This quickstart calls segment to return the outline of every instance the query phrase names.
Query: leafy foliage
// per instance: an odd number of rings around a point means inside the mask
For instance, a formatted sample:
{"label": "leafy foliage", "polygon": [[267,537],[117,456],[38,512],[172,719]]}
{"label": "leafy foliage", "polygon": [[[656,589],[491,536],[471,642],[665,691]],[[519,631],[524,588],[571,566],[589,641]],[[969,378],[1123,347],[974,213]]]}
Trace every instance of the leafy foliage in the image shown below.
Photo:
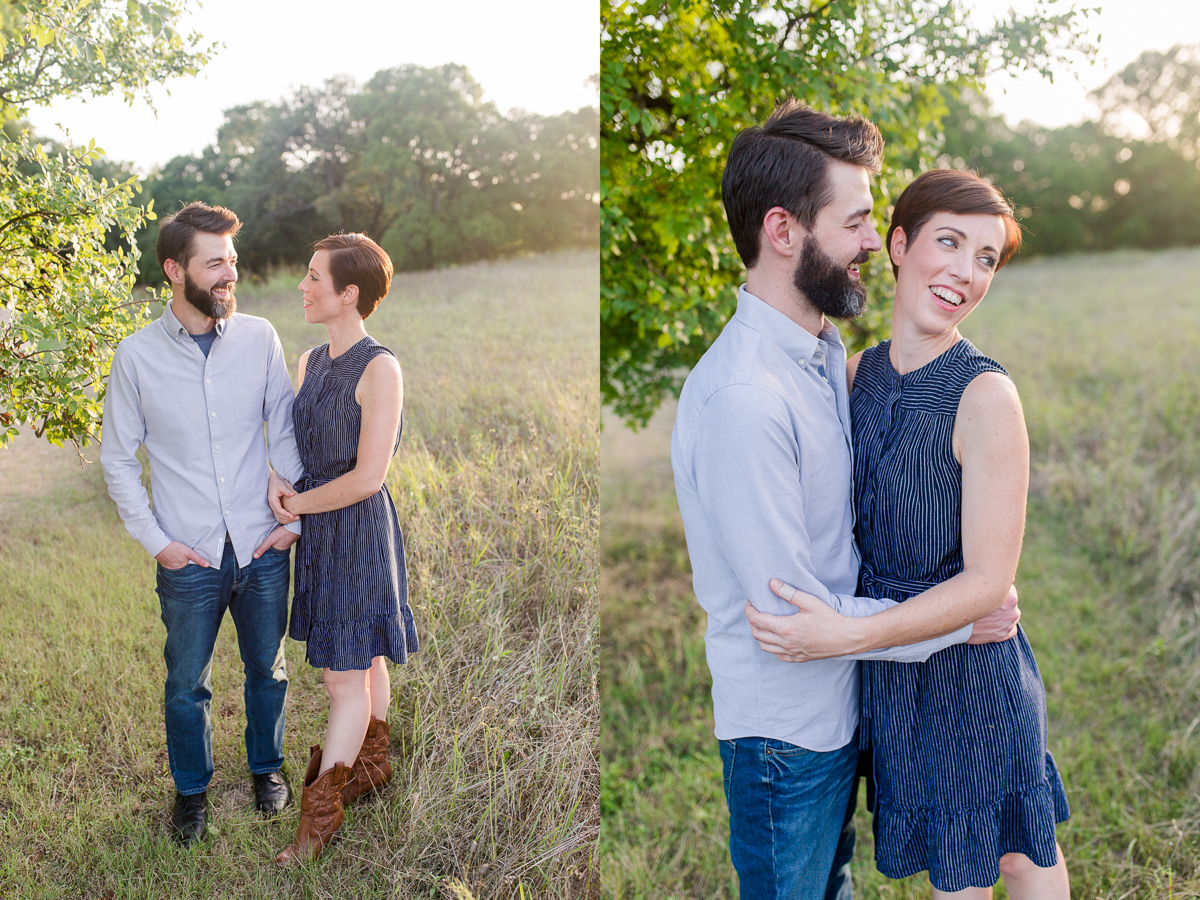
{"label": "leafy foliage", "polygon": [[1176,45],[1167,51],[1146,51],[1092,95],[1102,109],[1105,129],[1114,134],[1130,133],[1134,137],[1145,137],[1152,142],[1165,142],[1189,159],[1196,158],[1200,139],[1200,45]]}
{"label": "leafy foliage", "polygon": [[[1113,86],[1124,77],[1120,75],[1097,93],[1103,112],[1101,121],[1050,129],[1026,121],[1013,128],[991,113],[984,98],[970,90],[949,101],[950,112],[944,123],[945,141],[939,165],[974,169],[997,185],[1014,203],[1026,234],[1022,257],[1128,247],[1154,248],[1200,245],[1200,165],[1196,158],[1196,138],[1188,138],[1187,117],[1180,115],[1169,125],[1165,108],[1182,109],[1184,100],[1156,106],[1150,97],[1130,101]],[[1185,96],[1196,74],[1187,61],[1193,50],[1184,46],[1166,55],[1147,51],[1124,71],[1135,73],[1160,96]],[[1144,141],[1131,138],[1128,127],[1144,114],[1159,122]],[[1183,58],[1178,66],[1170,62],[1173,53]]]}
{"label": "leafy foliage", "polygon": [[[679,391],[685,371],[695,363],[732,314],[741,267],[724,221],[718,192],[728,142],[739,130],[764,120],[779,99],[792,95],[833,114],[864,113],[879,127],[887,143],[885,170],[875,187],[881,208],[940,151],[939,125],[947,110],[945,85],[977,80],[995,67],[1033,67],[1047,74],[1051,60],[1080,47],[1076,34],[1081,13],[1052,14],[1044,3],[1030,17],[1009,16],[984,33],[966,24],[963,2],[867,0],[602,0],[601,250],[604,275],[601,300],[602,386],[604,401],[631,424],[644,424],[665,396]],[[878,310],[851,326],[852,344],[881,331],[882,317]],[[877,257],[867,278],[889,278]]]}
{"label": "leafy foliage", "polygon": [[[112,184],[106,179],[94,181],[87,165],[99,155],[94,143],[50,158],[39,145],[7,140],[0,147],[0,349],[0,444],[16,433],[19,421],[33,424],[37,433],[57,443],[94,434],[99,423],[104,378],[114,345],[142,321],[141,310],[128,304],[134,281],[134,254],[105,248],[105,232],[113,226],[129,239],[146,214],[132,203],[135,179]],[[26,174],[21,168],[31,157],[37,164],[36,174]]]}
{"label": "leafy foliage", "polygon": [[[215,144],[198,156],[179,156],[148,179],[148,190],[160,211],[196,199],[231,207],[246,224],[239,238],[239,255],[246,270],[259,273],[280,264],[306,264],[311,243],[335,231],[363,231],[378,239],[399,270],[417,270],[523,252],[593,245],[598,237],[598,121],[592,107],[549,117],[517,112],[505,117],[482,99],[482,89],[463,66],[450,64],[431,68],[410,65],[379,71],[363,87],[344,77],[300,89],[276,104],[262,102],[227,110]],[[151,284],[162,278],[154,266],[146,266],[141,276]],[[140,238],[145,253],[153,243],[149,231]]]}
{"label": "leafy foliage", "polygon": [[115,344],[142,321],[129,302],[137,256],[132,233],[154,212],[132,203],[137,181],[131,177],[95,178],[89,167],[103,152],[93,144],[73,150],[45,145],[15,122],[29,105],[63,97],[121,92],[130,101],[152,83],[175,75],[196,73],[212,50],[197,50],[198,35],[183,36],[174,28],[183,10],[182,0],[149,3],[100,0],[24,0],[0,6],[0,119],[7,123],[0,141],[0,446],[4,446],[22,423],[53,442],[85,443],[95,436],[103,401],[105,375]]}

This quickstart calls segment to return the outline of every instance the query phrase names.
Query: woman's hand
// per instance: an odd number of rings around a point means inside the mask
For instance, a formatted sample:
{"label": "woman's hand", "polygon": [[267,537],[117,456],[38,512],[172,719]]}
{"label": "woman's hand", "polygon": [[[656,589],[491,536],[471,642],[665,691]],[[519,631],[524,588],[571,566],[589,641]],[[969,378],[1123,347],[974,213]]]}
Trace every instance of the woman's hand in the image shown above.
{"label": "woman's hand", "polygon": [[856,620],[841,615],[817,597],[792,587],[778,579],[771,579],[770,586],[775,594],[797,607],[799,611],[794,615],[778,616],[760,612],[747,600],[745,613],[751,625],[751,632],[762,650],[771,653],[784,662],[800,662],[841,656],[853,651],[852,646],[846,643],[847,626]]}
{"label": "woman's hand", "polygon": [[268,495],[268,502],[272,512],[278,522],[284,525],[299,521],[299,516],[289,511],[284,504],[286,499],[296,495],[293,485],[279,475],[272,469],[269,476]]}

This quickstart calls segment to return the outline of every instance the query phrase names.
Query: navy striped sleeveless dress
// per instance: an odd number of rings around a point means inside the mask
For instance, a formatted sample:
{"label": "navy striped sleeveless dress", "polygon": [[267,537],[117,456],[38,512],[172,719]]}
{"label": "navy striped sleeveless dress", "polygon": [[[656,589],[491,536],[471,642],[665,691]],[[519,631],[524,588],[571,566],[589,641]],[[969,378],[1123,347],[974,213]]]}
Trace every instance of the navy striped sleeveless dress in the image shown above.
{"label": "navy striped sleeveless dress", "polygon": [[[873,751],[876,867],[889,878],[902,878],[928,869],[933,887],[946,892],[993,885],[999,879],[998,858],[1007,852],[1023,852],[1039,867],[1056,864],[1055,824],[1069,817],[1067,798],[1048,747],[1045,696],[1039,672],[1023,630],[1004,643],[950,646],[921,663],[863,662],[861,672],[861,743]],[[952,452],[951,435],[962,392],[979,373],[1005,371],[964,339],[926,366],[900,377],[889,360],[890,340],[864,352],[854,378],[851,402],[855,467],[856,535],[862,555],[859,595],[903,601],[959,573],[963,567],[961,544],[961,467]]]}
{"label": "navy striped sleeveless dress", "polygon": [[[294,595],[289,628],[290,637],[307,643],[306,659],[315,667],[344,671],[368,669],[375,656],[385,656],[400,664],[419,647],[408,599],[403,541],[393,501],[385,484],[376,494],[345,508],[302,516],[302,536],[297,545]],[[351,471],[356,463],[362,411],[353,393],[368,363],[378,354],[391,352],[368,336],[335,359],[330,359],[327,343],[310,351],[304,382],[292,407],[297,448],[306,473],[295,484],[297,491],[309,490]],[[402,422],[392,452],[399,446]]]}

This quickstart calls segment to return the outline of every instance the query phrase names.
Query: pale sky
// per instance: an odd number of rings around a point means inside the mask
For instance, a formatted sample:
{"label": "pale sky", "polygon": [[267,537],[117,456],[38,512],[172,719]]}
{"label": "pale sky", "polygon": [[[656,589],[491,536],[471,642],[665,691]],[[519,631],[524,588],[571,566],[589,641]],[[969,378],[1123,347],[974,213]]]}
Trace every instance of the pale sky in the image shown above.
{"label": "pale sky", "polygon": [[[1057,127],[1097,118],[1097,110],[1087,99],[1088,92],[1101,86],[1146,50],[1167,50],[1176,44],[1200,43],[1200,5],[1191,0],[1084,0],[1077,2],[1059,0],[1049,9],[1056,13],[1072,8],[1102,7],[1099,14],[1088,17],[1088,31],[1100,48],[1094,64],[1076,63],[1071,69],[1057,72],[1052,84],[1036,73],[1017,73],[992,76],[986,89],[995,110],[1014,126],[1025,118],[1048,127]],[[967,0],[979,26],[989,25],[1011,8],[1020,13],[1031,12],[1035,0]]]}
{"label": "pale sky", "polygon": [[65,125],[76,145],[94,138],[112,159],[134,161],[143,172],[180,154],[195,154],[214,142],[226,108],[261,100],[277,101],[299,86],[317,86],[336,74],[349,74],[361,85],[378,70],[408,64],[431,66],[452,62],[464,65],[502,113],[517,108],[548,115],[598,103],[597,90],[585,80],[599,70],[599,0],[522,0],[510,3],[493,0],[354,0],[337,4],[315,0],[203,0],[188,0],[189,11],[180,29],[226,45],[195,79],[176,79],[152,90],[158,117],[139,99],[131,109],[115,96],[58,102],[50,108],[34,108],[29,117],[37,133],[62,139],[56,123]]}

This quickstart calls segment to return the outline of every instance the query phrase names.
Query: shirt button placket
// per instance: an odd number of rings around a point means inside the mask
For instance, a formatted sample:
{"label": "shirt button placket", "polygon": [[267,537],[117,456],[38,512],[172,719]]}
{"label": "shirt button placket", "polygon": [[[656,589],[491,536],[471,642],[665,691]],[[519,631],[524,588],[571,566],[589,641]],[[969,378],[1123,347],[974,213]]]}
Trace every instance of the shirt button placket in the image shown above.
{"label": "shirt button placket", "polygon": [[[223,455],[219,453],[221,447],[220,420],[218,413],[218,400],[216,392],[213,386],[213,376],[211,372],[211,352],[205,363],[205,395],[210,414],[210,433],[213,439],[213,456],[214,470],[217,476],[217,487],[218,497],[223,507],[229,505],[229,499]],[[225,525],[227,531],[231,530],[229,521],[230,509],[224,508],[223,513],[226,519]]]}

